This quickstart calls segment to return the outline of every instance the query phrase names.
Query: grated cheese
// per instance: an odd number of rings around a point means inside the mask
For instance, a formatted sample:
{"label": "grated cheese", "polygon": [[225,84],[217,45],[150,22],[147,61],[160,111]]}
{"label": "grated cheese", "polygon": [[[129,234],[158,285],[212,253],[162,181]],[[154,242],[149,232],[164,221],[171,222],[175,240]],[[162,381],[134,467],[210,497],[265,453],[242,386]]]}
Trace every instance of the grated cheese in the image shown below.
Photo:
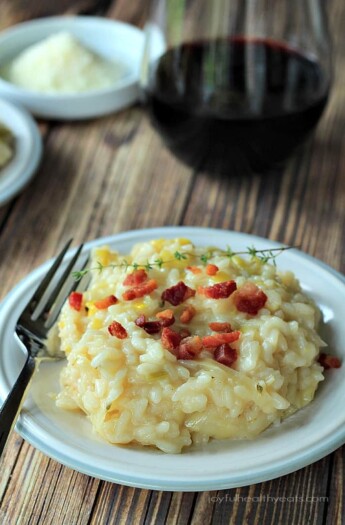
{"label": "grated cheese", "polygon": [[124,65],[108,61],[85,47],[72,35],[67,32],[59,32],[29,47],[21,53],[11,62],[2,68],[1,74],[4,79],[20,87],[27,89],[44,93],[78,93],[110,87],[124,75],[125,71]]}

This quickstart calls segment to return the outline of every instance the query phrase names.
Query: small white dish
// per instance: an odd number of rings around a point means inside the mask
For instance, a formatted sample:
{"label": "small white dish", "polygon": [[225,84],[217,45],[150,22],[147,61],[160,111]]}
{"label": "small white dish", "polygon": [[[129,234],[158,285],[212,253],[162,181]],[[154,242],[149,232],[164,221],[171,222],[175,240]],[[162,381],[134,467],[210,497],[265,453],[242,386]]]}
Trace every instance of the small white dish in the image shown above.
{"label": "small white dish", "polygon": [[[277,425],[271,427],[254,440],[232,441],[213,441],[202,447],[194,447],[180,454],[165,454],[151,448],[117,446],[108,444],[92,433],[91,425],[83,415],[58,409],[49,393],[59,390],[59,373],[64,363],[41,363],[40,370],[36,376],[16,427],[22,437],[50,457],[71,468],[98,478],[131,486],[161,490],[190,491],[202,491],[244,486],[272,479],[293,472],[329,454],[345,442],[345,413],[343,408],[345,396],[345,326],[343,319],[345,296],[345,277],[319,261],[297,250],[290,250],[280,255],[277,264],[283,270],[293,270],[305,289],[317,302],[324,315],[323,337],[329,344],[329,352],[338,355],[344,363],[340,369],[327,371],[313,401],[306,407]],[[24,361],[24,356],[13,336],[16,319],[52,262],[48,261],[21,281],[3,301],[0,307],[0,404],[4,400]],[[86,250],[106,243],[123,253],[127,253],[135,243],[156,238],[187,237],[200,246],[214,245],[225,249],[228,245],[234,250],[243,250],[252,245],[259,249],[276,248],[279,244],[262,238],[240,233],[204,228],[182,227],[170,227],[132,231],[86,243]]]}
{"label": "small white dish", "polygon": [[58,32],[69,32],[86,47],[108,60],[117,62],[123,66],[124,74],[112,87],[75,94],[46,94],[21,88],[7,81],[0,77],[0,95],[21,104],[33,114],[39,117],[62,120],[80,120],[105,115],[129,106],[137,100],[139,95],[139,87],[138,83],[141,59],[144,42],[143,32],[134,26],[113,20],[98,17],[78,16],[62,16],[45,18],[22,23],[12,27],[0,33],[0,68],[8,63],[30,46]]}
{"label": "small white dish", "polygon": [[27,185],[35,173],[41,159],[42,153],[42,141],[40,132],[33,118],[28,114],[26,110],[7,101],[0,99],[0,120],[4,125],[10,129],[15,138],[15,146],[14,155],[10,162],[0,170],[0,206],[5,204]]}

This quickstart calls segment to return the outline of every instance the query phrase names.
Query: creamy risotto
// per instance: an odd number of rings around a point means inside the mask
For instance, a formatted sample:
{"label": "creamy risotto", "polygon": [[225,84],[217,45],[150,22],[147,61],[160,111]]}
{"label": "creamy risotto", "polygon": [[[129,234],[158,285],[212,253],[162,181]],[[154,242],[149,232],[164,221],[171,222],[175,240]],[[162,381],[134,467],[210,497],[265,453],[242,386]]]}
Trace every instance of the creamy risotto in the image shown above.
{"label": "creamy risotto", "polygon": [[205,256],[205,249],[197,248],[187,239],[157,240],[136,245],[130,255],[121,255],[105,247],[94,249],[91,264],[92,279],[87,291],[82,294],[74,292],[64,306],[50,342],[51,352],[60,350],[66,354],[67,363],[61,374],[61,390],[56,398],[58,407],[69,410],[81,410],[90,420],[95,431],[110,443],[153,446],[167,453],[177,453],[193,444],[207,443],[211,439],[236,439],[253,438],[270,426],[311,402],[319,382],[323,380],[323,369],[317,361],[323,343],[316,330],[321,315],[314,302],[303,293],[297,280],[291,272],[280,273],[274,265],[252,257],[231,256],[219,250],[211,250]]}

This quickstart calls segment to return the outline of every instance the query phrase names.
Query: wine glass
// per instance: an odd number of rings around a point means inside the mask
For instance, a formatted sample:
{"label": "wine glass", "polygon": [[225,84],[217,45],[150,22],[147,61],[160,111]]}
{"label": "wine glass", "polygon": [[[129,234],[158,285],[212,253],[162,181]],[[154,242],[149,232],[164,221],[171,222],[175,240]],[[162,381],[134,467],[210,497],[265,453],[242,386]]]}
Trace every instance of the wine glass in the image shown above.
{"label": "wine glass", "polygon": [[142,66],[141,86],[145,101],[153,124],[170,150],[183,162],[197,169],[229,175],[244,172],[264,172],[282,164],[315,127],[327,103],[331,81],[331,54],[326,15],[322,0],[153,0],[150,19],[146,27],[146,42]]}

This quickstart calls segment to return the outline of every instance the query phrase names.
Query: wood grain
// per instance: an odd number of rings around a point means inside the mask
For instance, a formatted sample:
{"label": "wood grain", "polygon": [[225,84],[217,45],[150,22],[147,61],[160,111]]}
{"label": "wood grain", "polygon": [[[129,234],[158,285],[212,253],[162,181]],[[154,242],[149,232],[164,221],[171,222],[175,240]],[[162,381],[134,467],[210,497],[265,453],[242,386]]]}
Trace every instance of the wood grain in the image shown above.
{"label": "wood grain", "polygon": [[[0,299],[35,267],[56,253],[67,237],[74,236],[74,243],[130,229],[175,224],[210,226],[255,234],[297,246],[341,271],[345,272],[345,143],[345,56],[345,7],[342,0],[328,0],[328,5],[334,43],[335,72],[332,96],[317,132],[307,146],[300,150],[286,168],[263,177],[234,174],[226,179],[193,172],[171,156],[152,129],[140,105],[108,117],[79,123],[40,122],[45,145],[43,161],[37,174],[24,192],[0,210]],[[13,433],[5,453],[0,460],[0,525],[52,524],[56,525],[93,524],[191,524],[195,525],[252,524],[342,524],[345,512],[344,469],[345,447],[306,468],[278,479],[247,487],[199,493],[163,492],[135,489],[97,480],[62,466],[40,453]],[[149,2],[81,0],[77,2],[64,0],[54,3],[44,0],[2,0],[0,29],[30,18],[65,13],[103,14],[143,27]]]}

